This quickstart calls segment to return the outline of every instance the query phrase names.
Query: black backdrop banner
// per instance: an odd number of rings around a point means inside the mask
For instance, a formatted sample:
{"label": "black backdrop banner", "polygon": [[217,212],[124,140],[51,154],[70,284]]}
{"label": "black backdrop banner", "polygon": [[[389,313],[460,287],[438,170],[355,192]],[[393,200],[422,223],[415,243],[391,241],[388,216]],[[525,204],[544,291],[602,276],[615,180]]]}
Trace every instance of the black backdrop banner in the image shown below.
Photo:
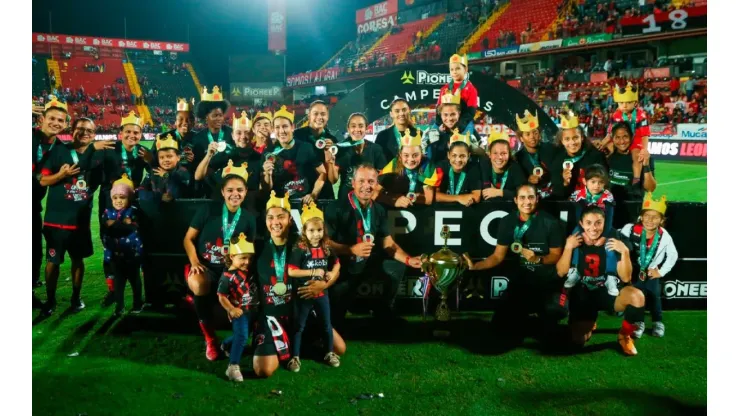
{"label": "black backdrop banner", "polygon": [[[494,251],[498,226],[501,219],[516,209],[513,202],[488,201],[467,208],[456,204],[438,204],[434,206],[405,209],[392,209],[388,211],[389,228],[397,243],[411,255],[430,254],[440,249],[443,243],[440,233],[443,225],[449,225],[451,233],[448,243],[449,248],[459,254],[466,252],[474,258],[484,258]],[[185,292],[183,270],[187,261],[182,244],[183,237],[195,212],[207,200],[179,200],[171,203],[158,205],[147,201],[140,202],[146,219],[142,223],[142,236],[147,247],[152,248],[145,262],[144,269],[147,302],[159,304],[176,302]],[[679,261],[663,281],[664,309],[706,309],[707,241],[706,229],[707,207],[704,203],[679,203],[669,203],[667,214],[667,229],[671,234],[679,254]],[[474,305],[461,304],[464,309],[490,309],[506,290],[509,280],[517,277],[506,273],[510,265],[504,264],[496,268],[480,272],[487,286],[487,299]],[[542,202],[540,208],[563,221],[568,234],[576,227],[575,204],[568,202]],[[409,268],[398,292],[399,299],[422,297],[417,279],[421,272]],[[615,210],[614,224],[620,227],[636,219],[641,206],[640,202],[628,202]],[[359,296],[368,298],[379,297],[384,289],[382,282],[369,281],[359,288]],[[300,231],[300,201],[293,201],[292,215],[296,229]],[[323,209],[332,201],[320,201],[319,206]],[[259,218],[258,227],[264,227],[264,218]]]}

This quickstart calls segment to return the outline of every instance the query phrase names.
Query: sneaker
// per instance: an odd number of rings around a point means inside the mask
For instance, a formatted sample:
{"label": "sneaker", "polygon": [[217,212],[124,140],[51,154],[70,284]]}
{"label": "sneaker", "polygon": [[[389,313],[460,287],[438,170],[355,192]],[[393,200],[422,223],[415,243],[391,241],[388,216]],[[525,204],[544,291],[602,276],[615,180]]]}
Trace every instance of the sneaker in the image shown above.
{"label": "sneaker", "polygon": [[101,306],[103,307],[107,307],[115,303],[115,299],[114,292],[109,291],[101,302]]}
{"label": "sneaker", "polygon": [[620,333],[618,336],[618,341],[623,351],[627,355],[632,356],[637,355],[637,351],[632,338],[630,335],[625,335]]}
{"label": "sneaker", "polygon": [[576,268],[570,268],[567,275],[567,278],[564,284],[564,288],[568,289],[574,287],[580,280],[580,276],[578,273]]}
{"label": "sneaker", "polygon": [[214,361],[218,359],[219,357],[219,348],[215,342],[206,342],[206,358],[210,361]]}
{"label": "sneaker", "polygon": [[330,352],[325,355],[324,360],[330,366],[335,368],[340,366],[340,362],[339,357],[338,355],[332,352]]}
{"label": "sneaker", "polygon": [[633,336],[638,339],[641,338],[644,332],[645,328],[645,323],[643,322],[636,322],[635,324],[636,328],[632,335]]}
{"label": "sneaker", "polygon": [[618,284],[618,280],[617,276],[611,275],[607,275],[605,285],[610,296],[618,296],[619,294]]}
{"label": "sneaker", "polygon": [[299,357],[293,357],[288,363],[287,367],[289,371],[294,372],[296,373],[300,371],[301,365],[301,363]]}
{"label": "sneaker", "polygon": [[230,364],[227,369],[225,374],[229,379],[229,380],[237,382],[243,382],[243,376],[240,370],[240,366],[237,364]]}
{"label": "sneaker", "polygon": [[73,311],[74,312],[78,312],[83,310],[86,306],[82,299],[80,298],[73,298],[71,301],[71,307]]}
{"label": "sneaker", "polygon": [[652,335],[656,337],[663,337],[665,333],[665,327],[663,323],[661,322],[654,322],[653,324],[653,328]]}

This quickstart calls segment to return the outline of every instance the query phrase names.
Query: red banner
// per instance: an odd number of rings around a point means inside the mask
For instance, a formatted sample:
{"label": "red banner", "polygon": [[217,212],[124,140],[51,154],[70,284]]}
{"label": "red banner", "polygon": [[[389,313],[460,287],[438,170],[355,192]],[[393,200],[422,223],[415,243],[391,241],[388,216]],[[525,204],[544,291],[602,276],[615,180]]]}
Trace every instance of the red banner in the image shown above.
{"label": "red banner", "polygon": [[155,50],[173,52],[189,52],[189,44],[185,43],[147,40],[138,40],[85,36],[57,34],[37,33],[33,32],[32,43],[52,44],[63,45],[73,45],[97,47],[148,50]]}
{"label": "red banner", "polygon": [[644,78],[648,79],[655,78],[665,78],[670,77],[670,68],[666,67],[661,68],[646,68],[644,71]]}
{"label": "red banner", "polygon": [[608,74],[605,72],[593,72],[595,73],[591,73],[590,80],[590,82],[595,83],[607,82],[608,80]]}
{"label": "red banner", "polygon": [[369,21],[396,14],[398,11],[398,0],[388,0],[356,11],[356,22],[358,26]]}
{"label": "red banner", "polygon": [[707,27],[707,5],[692,7],[680,9],[676,9],[669,12],[663,12],[640,16],[623,17],[620,21],[624,35],[642,35],[694,29]]}
{"label": "red banner", "polygon": [[268,50],[273,51],[286,51],[286,24],[287,18],[286,13],[285,0],[268,0]]}
{"label": "red banner", "polygon": [[340,67],[335,67],[289,76],[286,78],[286,86],[290,87],[311,84],[320,83],[326,81],[334,80],[338,78],[340,73]]}

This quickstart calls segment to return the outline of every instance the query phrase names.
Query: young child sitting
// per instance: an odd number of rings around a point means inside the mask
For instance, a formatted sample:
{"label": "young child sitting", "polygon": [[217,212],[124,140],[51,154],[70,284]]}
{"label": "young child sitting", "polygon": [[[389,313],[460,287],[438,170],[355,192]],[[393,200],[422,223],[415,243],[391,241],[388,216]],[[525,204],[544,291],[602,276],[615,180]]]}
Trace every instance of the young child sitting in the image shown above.
{"label": "young child sitting", "polygon": [[[331,253],[328,244],[328,237],[325,232],[324,215],[313,202],[309,205],[304,205],[302,210],[301,221],[303,225],[302,235],[296,248],[292,251],[288,266],[288,275],[299,282],[293,284],[294,289],[306,283],[310,280],[332,280],[338,276],[340,265],[338,258]],[[315,309],[322,322],[325,351],[324,361],[332,367],[338,367],[340,363],[339,358],[333,351],[333,328],[331,323],[328,293],[322,292],[312,299],[303,299],[296,295],[295,300],[297,307],[297,316],[296,329],[293,342],[293,356],[287,365],[290,371],[299,372],[301,366],[300,357],[303,332],[311,310]]]}
{"label": "young child sitting", "polygon": [[231,381],[242,382],[243,378],[240,368],[240,360],[248,339],[249,331],[250,311],[256,307],[257,303],[256,285],[248,273],[248,269],[255,251],[253,243],[247,241],[244,233],[240,233],[238,240],[232,241],[229,247],[229,256],[225,259],[226,267],[220,278],[217,291],[219,302],[226,311],[232,324],[233,332],[232,336],[224,340],[221,347],[229,359],[226,375]]}
{"label": "young child sitting", "polygon": [[[460,95],[460,111],[459,126],[464,129],[461,133],[475,135],[474,120],[478,105],[478,92],[474,85],[470,82],[468,74],[468,56],[455,54],[450,57],[449,64],[449,69],[452,80],[449,84],[443,85],[440,90],[437,106],[438,109],[442,102],[442,97],[447,93]],[[436,117],[436,124],[442,130],[445,128],[442,122],[441,115],[438,113]]]}
{"label": "young child sitting", "polygon": [[188,197],[191,180],[191,174],[186,168],[180,165],[179,159],[178,148],[179,144],[169,134],[163,138],[159,136],[156,142],[157,155],[159,164],[159,168],[154,168],[149,176],[142,181],[140,197],[148,199],[160,199],[164,202],[169,202],[175,199],[184,198]]}
{"label": "young child sitting", "polygon": [[137,215],[136,207],[131,206],[134,196],[133,183],[124,172],[122,178],[114,182],[110,194],[113,208],[107,208],[104,213],[105,220],[103,233],[104,255],[104,262],[111,265],[114,278],[114,296],[116,304],[114,316],[122,316],[124,309],[124,294],[126,281],[130,282],[134,296],[132,314],[139,314],[144,306],[142,298],[142,284],[139,273],[143,248],[138,232]]}

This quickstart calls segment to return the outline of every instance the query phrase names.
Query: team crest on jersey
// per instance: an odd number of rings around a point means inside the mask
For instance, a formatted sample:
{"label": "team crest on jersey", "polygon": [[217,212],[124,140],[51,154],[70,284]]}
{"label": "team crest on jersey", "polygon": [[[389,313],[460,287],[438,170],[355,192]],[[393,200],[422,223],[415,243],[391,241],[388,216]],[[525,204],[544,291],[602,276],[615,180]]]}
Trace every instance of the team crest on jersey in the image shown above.
{"label": "team crest on jersey", "polygon": [[48,250],[49,255],[50,257],[54,257],[56,256],[56,252],[55,249],[52,248]]}
{"label": "team crest on jersey", "polygon": [[75,202],[85,201],[90,198],[88,185],[83,179],[73,178],[73,183],[70,184],[68,183],[64,185],[65,191],[66,191],[65,196],[66,199],[71,200]]}
{"label": "team crest on jersey", "polygon": [[215,244],[207,242],[205,246],[206,251],[202,254],[204,259],[212,264],[224,264],[223,245],[223,239],[219,236]]}

